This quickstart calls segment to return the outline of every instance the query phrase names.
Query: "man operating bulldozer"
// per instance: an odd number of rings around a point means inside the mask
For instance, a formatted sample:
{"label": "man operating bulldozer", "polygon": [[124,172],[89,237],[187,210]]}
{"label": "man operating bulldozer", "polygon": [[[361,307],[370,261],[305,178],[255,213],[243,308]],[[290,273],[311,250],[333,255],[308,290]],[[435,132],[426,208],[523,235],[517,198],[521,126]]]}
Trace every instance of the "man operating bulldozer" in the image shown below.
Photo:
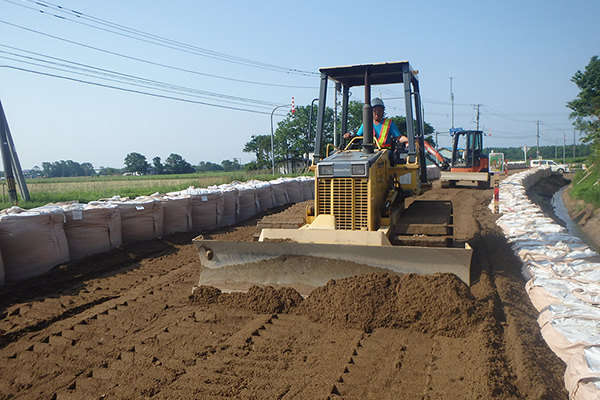
{"label": "man operating bulldozer", "polygon": [[[408,142],[408,138],[402,135],[393,121],[389,118],[385,118],[385,106],[383,101],[379,97],[372,100],[373,120],[373,136],[376,143],[378,144],[379,148],[392,150],[392,139],[404,144],[401,147],[404,147]],[[361,125],[356,135],[355,136],[363,137],[363,125]],[[353,135],[349,132],[344,134],[344,139],[351,139]]]}

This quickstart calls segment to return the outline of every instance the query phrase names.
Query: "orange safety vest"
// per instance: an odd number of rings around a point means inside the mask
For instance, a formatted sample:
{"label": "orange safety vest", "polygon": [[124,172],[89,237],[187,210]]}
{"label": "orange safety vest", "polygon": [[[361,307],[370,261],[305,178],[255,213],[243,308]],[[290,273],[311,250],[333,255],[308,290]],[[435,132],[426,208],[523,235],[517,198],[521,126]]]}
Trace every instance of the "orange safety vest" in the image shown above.
{"label": "orange safety vest", "polygon": [[391,119],[387,118],[385,118],[382,125],[380,132],[379,138],[378,139],[377,137],[375,127],[373,127],[373,134],[375,138],[377,138],[377,142],[380,148],[392,149],[391,148],[391,143],[387,141],[388,135],[389,130],[391,122]]}

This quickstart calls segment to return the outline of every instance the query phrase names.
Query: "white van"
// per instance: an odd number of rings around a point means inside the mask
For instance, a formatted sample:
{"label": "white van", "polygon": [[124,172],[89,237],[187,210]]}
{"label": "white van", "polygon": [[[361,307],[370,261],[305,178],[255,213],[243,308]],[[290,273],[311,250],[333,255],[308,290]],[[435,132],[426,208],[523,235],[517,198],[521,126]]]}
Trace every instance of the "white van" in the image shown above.
{"label": "white van", "polygon": [[531,160],[530,163],[530,167],[550,167],[552,172],[556,172],[561,173],[565,172],[568,173],[570,172],[570,168],[568,165],[564,164],[558,164],[555,162],[551,160]]}

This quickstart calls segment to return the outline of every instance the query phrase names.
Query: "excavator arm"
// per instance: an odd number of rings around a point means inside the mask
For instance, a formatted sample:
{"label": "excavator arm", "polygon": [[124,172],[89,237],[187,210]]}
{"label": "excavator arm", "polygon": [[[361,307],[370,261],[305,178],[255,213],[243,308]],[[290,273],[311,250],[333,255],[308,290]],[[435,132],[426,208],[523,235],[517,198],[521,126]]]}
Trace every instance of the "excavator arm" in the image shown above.
{"label": "excavator arm", "polygon": [[[433,146],[426,141],[424,141],[425,148],[428,154],[428,158],[437,165],[440,169],[444,171],[449,169],[451,162],[451,160],[447,158],[442,156]],[[433,155],[434,159],[431,158]]]}

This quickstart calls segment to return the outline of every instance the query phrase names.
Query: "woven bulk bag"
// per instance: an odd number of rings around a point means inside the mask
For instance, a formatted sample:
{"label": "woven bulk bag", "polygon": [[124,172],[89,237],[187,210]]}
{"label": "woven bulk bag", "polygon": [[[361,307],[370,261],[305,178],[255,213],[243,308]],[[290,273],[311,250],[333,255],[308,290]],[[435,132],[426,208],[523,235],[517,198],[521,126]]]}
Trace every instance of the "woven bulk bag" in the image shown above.
{"label": "woven bulk bag", "polygon": [[254,186],[242,183],[236,182],[231,185],[237,190],[238,198],[238,222],[247,220],[253,217],[260,211],[260,207],[257,192]]}
{"label": "woven bulk bag", "polygon": [[304,201],[304,196],[302,191],[302,187],[301,183],[297,179],[291,178],[278,178],[284,181],[289,201],[291,203],[296,203]]}
{"label": "woven bulk bag", "polygon": [[132,200],[128,198],[123,198],[116,196],[112,198],[88,203],[94,205],[106,204],[111,205],[116,205],[119,209],[121,217],[121,234],[123,243],[129,243],[134,241],[154,239],[163,235],[163,215],[162,204],[149,196],[142,196]]}
{"label": "woven bulk bag", "polygon": [[217,227],[223,227],[233,225],[238,222],[238,195],[237,190],[233,187],[226,185],[222,185],[218,186],[210,186],[208,189],[221,191],[222,195],[222,208],[221,213],[219,217]]}
{"label": "woven bulk bag", "polygon": [[69,251],[67,239],[63,227],[65,218],[64,211],[57,207],[45,209],[24,210],[18,207],[12,208],[0,211],[0,251],[2,255],[6,284],[42,274],[50,270],[55,266],[69,261]]}
{"label": "woven bulk bag", "polygon": [[121,222],[121,217],[119,209],[115,204],[102,204],[94,205],[86,204],[72,203],[70,204],[58,204],[64,211],[66,221],[64,227],[65,232],[69,245],[70,259],[73,260],[79,259],[92,254],[103,252],[107,252],[112,248],[122,245]]}
{"label": "woven bulk bag", "polygon": [[278,179],[269,181],[273,192],[273,198],[274,206],[276,206],[290,203],[286,188],[286,185],[284,181]]}
{"label": "woven bulk bag", "polygon": [[153,197],[163,205],[163,234],[166,235],[177,232],[186,232],[192,230],[192,203],[191,196],[187,194],[180,195],[153,195]]}
{"label": "woven bulk bag", "polygon": [[217,228],[223,207],[223,196],[222,191],[210,189],[189,187],[188,189],[179,192],[169,193],[166,195],[177,195],[175,196],[189,195],[191,199],[191,205],[192,227],[193,230],[208,230]]}
{"label": "woven bulk bag", "polygon": [[426,167],[427,175],[427,176],[429,180],[435,180],[439,179],[440,175],[440,168],[434,165],[430,165]]}
{"label": "woven bulk bag", "polygon": [[260,212],[274,207],[274,196],[272,186],[269,182],[260,181],[256,180],[252,180],[245,183],[248,185],[250,185],[255,188],[258,201],[258,212]]}
{"label": "woven bulk bag", "polygon": [[304,201],[314,199],[314,189],[315,181],[313,177],[312,177],[301,176],[296,179],[299,181],[302,188],[303,197]]}

